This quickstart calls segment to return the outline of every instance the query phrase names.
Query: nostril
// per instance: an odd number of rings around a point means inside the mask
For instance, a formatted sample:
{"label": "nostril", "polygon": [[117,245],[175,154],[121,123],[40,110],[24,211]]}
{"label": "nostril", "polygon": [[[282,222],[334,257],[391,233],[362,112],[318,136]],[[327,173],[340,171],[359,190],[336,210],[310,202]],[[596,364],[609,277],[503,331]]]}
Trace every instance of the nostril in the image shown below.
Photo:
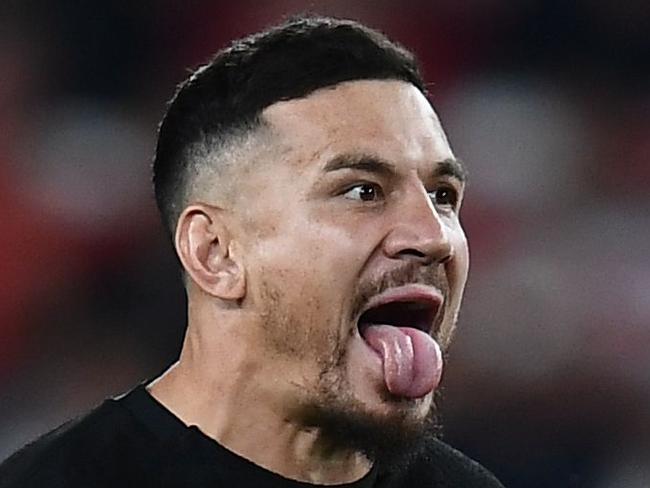
{"label": "nostril", "polygon": [[404,257],[411,257],[416,258],[419,260],[427,260],[427,262],[430,258],[424,253],[423,252],[416,249],[406,249],[399,252],[397,256]]}
{"label": "nostril", "polygon": [[408,259],[420,262],[424,264],[431,264],[435,263],[440,264],[445,264],[449,262],[452,258],[452,253],[450,252],[441,253],[440,255],[430,255],[424,252],[412,248],[408,248],[401,251],[397,254],[397,257],[403,259]]}

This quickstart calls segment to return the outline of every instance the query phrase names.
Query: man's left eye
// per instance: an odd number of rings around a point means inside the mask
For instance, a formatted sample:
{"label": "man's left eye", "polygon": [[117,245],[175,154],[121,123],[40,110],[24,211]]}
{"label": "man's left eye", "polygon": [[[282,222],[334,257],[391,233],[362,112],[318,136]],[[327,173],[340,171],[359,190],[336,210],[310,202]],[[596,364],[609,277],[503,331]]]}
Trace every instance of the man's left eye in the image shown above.
{"label": "man's left eye", "polygon": [[457,205],[459,196],[457,191],[451,187],[441,187],[429,193],[431,199],[434,204],[440,206],[445,206],[455,208]]}

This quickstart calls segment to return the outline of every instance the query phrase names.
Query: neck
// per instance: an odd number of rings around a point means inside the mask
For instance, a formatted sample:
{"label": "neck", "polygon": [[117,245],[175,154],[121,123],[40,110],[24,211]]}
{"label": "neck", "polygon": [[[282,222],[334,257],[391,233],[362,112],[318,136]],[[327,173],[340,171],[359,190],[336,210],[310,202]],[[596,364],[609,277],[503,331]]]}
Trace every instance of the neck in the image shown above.
{"label": "neck", "polygon": [[231,341],[224,337],[219,341],[209,341],[219,346],[204,351],[200,344],[204,343],[189,330],[180,359],[162,376],[151,384],[148,389],[153,396],[187,425],[196,425],[204,433],[228,449],[262,467],[290,479],[319,484],[336,484],[352,482],[361,478],[370,471],[371,463],[363,454],[353,450],[332,449],[318,428],[304,426],[292,412],[296,410],[283,392],[277,376],[270,376],[262,358],[252,358],[246,347],[232,345],[247,343],[243,341]]}

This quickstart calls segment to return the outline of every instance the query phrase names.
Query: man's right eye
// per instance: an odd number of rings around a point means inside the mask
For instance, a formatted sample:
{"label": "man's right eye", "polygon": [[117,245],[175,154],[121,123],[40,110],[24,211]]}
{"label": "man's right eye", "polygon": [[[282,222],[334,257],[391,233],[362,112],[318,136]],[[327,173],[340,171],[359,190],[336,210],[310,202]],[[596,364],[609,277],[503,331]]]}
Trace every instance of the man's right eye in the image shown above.
{"label": "man's right eye", "polygon": [[371,183],[362,183],[354,186],[350,188],[342,194],[347,198],[352,200],[367,201],[375,201],[382,197],[382,191],[378,184]]}

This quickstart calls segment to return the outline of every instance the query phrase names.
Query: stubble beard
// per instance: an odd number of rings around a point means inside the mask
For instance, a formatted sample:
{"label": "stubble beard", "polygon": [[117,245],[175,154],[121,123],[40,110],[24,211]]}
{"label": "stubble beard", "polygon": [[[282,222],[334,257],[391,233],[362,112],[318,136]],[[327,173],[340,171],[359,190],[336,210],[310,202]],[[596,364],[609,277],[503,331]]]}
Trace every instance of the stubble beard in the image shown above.
{"label": "stubble beard", "polygon": [[[427,445],[434,439],[440,436],[441,430],[436,407],[440,394],[436,389],[433,398],[412,399],[398,398],[385,391],[379,397],[385,408],[377,412],[355,397],[346,372],[347,355],[350,336],[340,331],[333,332],[330,324],[321,324],[323,317],[295,317],[282,295],[271,283],[266,283],[265,295],[267,307],[264,319],[269,348],[275,355],[293,359],[297,364],[308,359],[317,361],[320,373],[313,387],[302,388],[296,399],[296,405],[292,414],[305,428],[318,430],[325,448],[333,452],[354,452],[361,453],[370,460],[377,463],[382,471],[387,470],[394,472],[404,470],[420,457]],[[427,282],[431,280],[416,279],[417,270],[410,266],[379,282],[368,283],[355,292],[355,308],[363,303],[366,298],[384,288],[414,281]],[[422,403],[431,401],[427,412],[422,412]],[[328,347],[315,348],[317,343]]]}
{"label": "stubble beard", "polygon": [[361,453],[372,462],[376,462],[382,471],[398,472],[404,471],[421,456],[427,445],[440,436],[441,429],[435,404],[440,393],[436,390],[428,410],[422,414],[421,404],[430,400],[424,398],[415,400],[398,398],[386,393],[381,400],[390,407],[382,412],[375,412],[353,395],[353,390],[347,381],[343,366],[344,361],[338,360],[334,368],[324,371],[320,378],[318,390],[301,408],[301,420],[305,426],[318,429],[324,444],[328,449]]}

